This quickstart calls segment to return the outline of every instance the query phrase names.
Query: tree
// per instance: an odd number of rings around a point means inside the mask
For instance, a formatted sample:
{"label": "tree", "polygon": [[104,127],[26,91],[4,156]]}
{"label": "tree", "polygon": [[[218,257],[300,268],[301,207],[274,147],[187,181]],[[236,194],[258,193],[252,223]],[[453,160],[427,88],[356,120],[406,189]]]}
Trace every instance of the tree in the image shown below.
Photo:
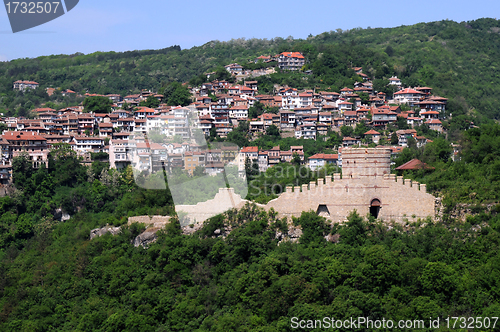
{"label": "tree", "polygon": [[280,133],[278,127],[274,125],[271,125],[266,128],[266,135],[268,135],[276,138],[280,137]]}
{"label": "tree", "polygon": [[205,174],[205,168],[202,166],[196,166],[196,167],[193,172],[193,176],[196,177],[204,176]]}
{"label": "tree", "polygon": [[409,129],[409,126],[406,119],[404,117],[398,116],[397,117],[397,122],[396,122],[398,129],[402,130],[407,129]]}
{"label": "tree", "polygon": [[249,108],[248,113],[249,120],[250,119],[256,118],[264,113],[264,104],[263,104],[258,101],[257,101]]}
{"label": "tree", "polygon": [[423,153],[425,162],[434,162],[438,161],[447,162],[449,159],[453,150],[453,149],[448,141],[441,137],[435,138],[432,142],[425,145],[424,154]]}
{"label": "tree", "polygon": [[294,165],[298,165],[297,166],[302,164],[302,160],[299,154],[295,152],[294,151],[293,156],[291,163]]}
{"label": "tree", "polygon": [[139,104],[139,106],[145,106],[149,108],[157,108],[160,104],[160,102],[157,98],[152,95],[149,95],[146,100],[141,101]]}
{"label": "tree", "polygon": [[104,113],[109,113],[111,112],[111,108],[112,102],[108,97],[98,96],[94,96],[90,97],[87,97],[83,102],[84,110],[85,112]]}
{"label": "tree", "polygon": [[351,126],[347,126],[345,125],[340,128],[343,137],[348,137],[354,134],[354,130]]}
{"label": "tree", "polygon": [[361,103],[365,105],[370,101],[370,95],[365,92],[357,92],[357,93],[361,100]]}
{"label": "tree", "polygon": [[13,181],[15,185],[19,188],[23,188],[26,186],[27,182],[31,177],[33,173],[32,163],[29,158],[29,156],[25,151],[16,157],[14,157],[12,163]]}
{"label": "tree", "polygon": [[393,134],[392,132],[391,139],[391,145],[397,145],[399,142],[398,135],[394,132]]}
{"label": "tree", "polygon": [[164,96],[164,101],[170,106],[188,106],[191,102],[191,94],[188,88],[184,86],[178,82],[171,82],[160,90]]}
{"label": "tree", "polygon": [[245,162],[245,173],[248,180],[252,180],[253,179],[258,175],[259,175],[259,169],[258,165],[257,160],[254,159],[253,162],[250,158],[246,157]]}

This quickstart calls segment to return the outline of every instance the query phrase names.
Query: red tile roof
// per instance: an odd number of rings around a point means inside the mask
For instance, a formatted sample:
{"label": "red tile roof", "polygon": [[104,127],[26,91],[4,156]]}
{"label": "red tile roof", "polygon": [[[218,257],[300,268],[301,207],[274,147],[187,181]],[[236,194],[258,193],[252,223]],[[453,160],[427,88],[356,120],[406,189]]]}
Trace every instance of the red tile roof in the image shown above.
{"label": "red tile roof", "polygon": [[406,170],[425,169],[434,169],[434,167],[431,167],[417,159],[413,159],[408,162],[396,168],[396,170]]}
{"label": "red tile roof", "polygon": [[310,159],[316,159],[333,160],[338,160],[338,154],[329,154],[319,153],[307,158]]}

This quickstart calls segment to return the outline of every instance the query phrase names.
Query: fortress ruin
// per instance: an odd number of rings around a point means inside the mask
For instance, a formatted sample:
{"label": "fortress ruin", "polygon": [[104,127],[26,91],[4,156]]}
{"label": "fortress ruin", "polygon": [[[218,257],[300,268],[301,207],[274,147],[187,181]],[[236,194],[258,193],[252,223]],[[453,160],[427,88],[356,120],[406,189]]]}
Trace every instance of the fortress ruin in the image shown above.
{"label": "fortress ruin", "polygon": [[[362,216],[369,214],[381,220],[402,222],[406,219],[410,220],[423,219],[435,216],[435,197],[426,192],[426,185],[403,178],[390,173],[390,162],[391,150],[386,148],[343,148],[342,153],[342,167],[343,175],[337,174],[318,179],[318,183],[314,182],[295,187],[290,186],[277,198],[264,205],[258,204],[267,210],[274,209],[280,217],[299,217],[303,211],[311,210],[333,222],[344,222],[351,211],[356,210]],[[190,223],[199,223],[216,214],[221,213],[231,208],[241,208],[246,202],[230,188],[221,188],[214,199],[191,206],[176,206],[176,211],[183,211],[190,214]]]}
{"label": "fortress ruin", "polygon": [[394,220],[402,223],[406,217],[409,220],[435,216],[435,197],[426,192],[426,185],[403,178],[390,173],[390,160],[391,150],[383,148],[344,148],[342,152],[342,167],[343,175],[335,174],[324,179],[318,179],[318,183],[312,182],[308,185],[303,185],[299,187],[287,187],[285,192],[265,206],[266,210],[273,208],[282,216],[299,216],[304,211],[313,210],[318,214],[334,222],[343,222],[352,210],[357,210],[360,215],[365,216],[369,213],[375,217],[387,221]]}

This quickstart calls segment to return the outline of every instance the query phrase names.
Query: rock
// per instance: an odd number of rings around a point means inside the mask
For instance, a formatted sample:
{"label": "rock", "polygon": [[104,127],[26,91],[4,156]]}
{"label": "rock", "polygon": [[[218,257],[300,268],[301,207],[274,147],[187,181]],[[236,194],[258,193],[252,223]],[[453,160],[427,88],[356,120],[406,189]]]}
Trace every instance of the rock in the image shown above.
{"label": "rock", "polygon": [[150,227],[143,232],[134,239],[133,244],[135,247],[142,246],[145,248],[147,248],[149,244],[150,244],[156,241],[158,237],[156,233],[164,227]]}
{"label": "rock", "polygon": [[182,233],[185,235],[189,235],[194,233],[203,227],[203,223],[195,223],[197,224],[192,224],[187,226],[183,226],[182,229]]}
{"label": "rock", "polygon": [[107,225],[108,226],[104,226],[104,227],[91,230],[90,235],[90,240],[91,240],[97,236],[101,236],[107,233],[111,233],[112,235],[116,235],[120,233],[121,229],[120,227],[115,227]]}
{"label": "rock", "polygon": [[294,227],[290,227],[288,233],[288,237],[290,237],[292,239],[297,239],[301,237],[302,235],[302,230],[300,228]]}
{"label": "rock", "polygon": [[337,243],[339,242],[340,235],[338,234],[327,234],[329,235],[325,236],[325,239],[330,242]]}
{"label": "rock", "polygon": [[71,217],[68,213],[64,212],[61,208],[59,208],[55,210],[53,214],[54,215],[54,219],[60,221],[66,221],[70,219]]}

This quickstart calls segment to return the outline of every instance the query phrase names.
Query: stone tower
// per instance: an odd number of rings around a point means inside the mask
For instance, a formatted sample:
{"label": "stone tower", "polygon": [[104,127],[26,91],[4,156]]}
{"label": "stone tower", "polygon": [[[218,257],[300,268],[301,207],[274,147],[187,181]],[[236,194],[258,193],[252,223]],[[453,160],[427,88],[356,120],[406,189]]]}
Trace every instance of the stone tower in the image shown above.
{"label": "stone tower", "polygon": [[361,177],[382,177],[387,174],[390,174],[390,162],[391,150],[386,148],[344,148],[342,151],[342,168],[343,178],[348,178],[355,174]]}

